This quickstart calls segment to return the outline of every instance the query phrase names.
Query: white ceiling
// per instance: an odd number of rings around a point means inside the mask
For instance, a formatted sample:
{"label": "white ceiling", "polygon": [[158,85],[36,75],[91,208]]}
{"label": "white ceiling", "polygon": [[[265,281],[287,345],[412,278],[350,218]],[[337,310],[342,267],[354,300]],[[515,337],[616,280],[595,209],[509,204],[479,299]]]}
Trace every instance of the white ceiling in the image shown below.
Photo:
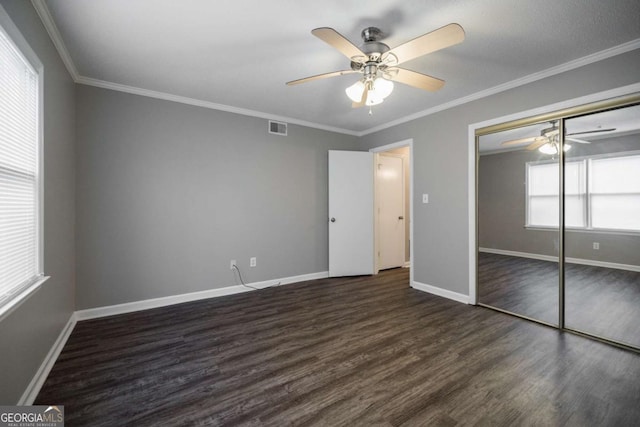
{"label": "white ceiling", "polygon": [[[543,0],[529,1],[495,0],[332,0],[313,1],[291,0],[266,1],[248,0],[47,0],[46,5],[61,37],[58,48],[68,52],[68,65],[79,82],[103,85],[107,82],[217,104],[223,109],[254,112],[259,115],[315,124],[356,134],[370,131],[478,93],[612,48],[619,52],[640,47],[640,1],[636,0]],[[435,94],[397,84],[393,94],[382,104],[373,108],[373,116],[364,108],[354,110],[343,91],[359,77],[349,75],[288,87],[284,82],[312,75],[349,68],[348,59],[309,33],[312,29],[325,26],[334,28],[357,45],[361,44],[360,33],[365,26],[377,26],[390,35],[383,41],[392,47],[452,22],[460,23],[467,33],[463,43],[405,63],[404,67],[447,80],[444,88]]]}

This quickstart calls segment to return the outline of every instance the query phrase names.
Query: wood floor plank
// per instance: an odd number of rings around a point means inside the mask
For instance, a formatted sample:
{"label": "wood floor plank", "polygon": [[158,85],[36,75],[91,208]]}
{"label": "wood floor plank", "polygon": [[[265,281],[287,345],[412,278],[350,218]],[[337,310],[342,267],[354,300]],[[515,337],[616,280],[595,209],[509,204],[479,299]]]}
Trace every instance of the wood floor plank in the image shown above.
{"label": "wood floor plank", "polygon": [[522,425],[637,425],[640,421],[640,356],[577,336],[567,334],[480,307],[469,306],[411,289],[408,285],[408,269],[396,269],[371,277],[325,279],[98,319],[78,323],[37,398],[36,404],[65,404],[66,426],[76,426],[305,425],[313,426]]}

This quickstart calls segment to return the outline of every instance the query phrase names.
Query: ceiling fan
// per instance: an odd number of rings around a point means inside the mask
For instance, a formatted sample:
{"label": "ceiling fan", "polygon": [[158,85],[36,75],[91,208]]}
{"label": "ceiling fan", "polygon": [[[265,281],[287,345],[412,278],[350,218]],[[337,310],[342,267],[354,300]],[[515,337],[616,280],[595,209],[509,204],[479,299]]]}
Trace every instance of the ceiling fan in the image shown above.
{"label": "ceiling fan", "polygon": [[364,42],[361,47],[357,47],[334,29],[326,27],[318,28],[311,31],[312,34],[336,49],[350,60],[350,69],[326,73],[287,82],[287,85],[295,85],[315,80],[344,75],[358,73],[362,74],[362,78],[357,82],[345,90],[352,103],[353,108],[380,104],[393,91],[393,81],[429,91],[439,90],[444,84],[443,80],[404,68],[398,67],[398,65],[416,58],[462,42],[465,36],[464,30],[460,25],[452,23],[411,40],[392,49],[380,40],[385,36],[379,28],[373,27],[365,28],[361,34]]}
{"label": "ceiling fan", "polygon": [[[530,151],[537,149],[546,154],[556,154],[559,150],[559,129],[556,121],[550,121],[550,127],[541,130],[540,136],[528,137],[502,142],[501,146],[507,146],[528,143],[530,144],[525,148]],[[566,134],[565,140],[583,144],[590,144],[590,141],[571,137],[577,135],[581,135],[615,131],[617,128],[608,128],[606,129],[597,129]],[[565,152],[572,148],[570,144],[565,143],[563,148]]]}

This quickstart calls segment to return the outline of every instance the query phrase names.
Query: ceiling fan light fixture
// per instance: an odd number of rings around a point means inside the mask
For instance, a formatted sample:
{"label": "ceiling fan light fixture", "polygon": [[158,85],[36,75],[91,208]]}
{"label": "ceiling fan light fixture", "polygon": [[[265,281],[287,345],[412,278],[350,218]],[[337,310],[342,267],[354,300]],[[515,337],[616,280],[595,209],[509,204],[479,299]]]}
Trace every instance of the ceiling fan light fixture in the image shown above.
{"label": "ceiling fan light fixture", "polygon": [[[556,143],[548,142],[541,146],[540,146],[538,150],[543,153],[546,154],[550,155],[554,155],[558,153],[558,144]],[[568,144],[564,144],[563,149],[564,153],[570,150],[572,145]]]}
{"label": "ceiling fan light fixture", "polygon": [[[366,103],[367,106],[379,105],[387,97],[393,92],[394,85],[391,81],[378,76],[373,82],[373,88],[368,91]],[[353,102],[357,103],[361,101],[366,86],[363,78],[352,85],[346,88],[345,92],[347,95]]]}
{"label": "ceiling fan light fixture", "polygon": [[361,101],[363,93],[365,89],[365,86],[362,80],[358,80],[357,82],[350,86],[345,89],[345,92],[352,101],[357,103]]}
{"label": "ceiling fan light fixture", "polygon": [[370,95],[384,99],[389,96],[392,92],[394,88],[393,82],[381,77],[375,79],[373,87],[373,93],[370,93]]}
{"label": "ceiling fan light fixture", "polygon": [[538,150],[543,153],[545,154],[552,155],[557,154],[558,151],[554,145],[550,143],[546,143],[541,146],[540,146]]}

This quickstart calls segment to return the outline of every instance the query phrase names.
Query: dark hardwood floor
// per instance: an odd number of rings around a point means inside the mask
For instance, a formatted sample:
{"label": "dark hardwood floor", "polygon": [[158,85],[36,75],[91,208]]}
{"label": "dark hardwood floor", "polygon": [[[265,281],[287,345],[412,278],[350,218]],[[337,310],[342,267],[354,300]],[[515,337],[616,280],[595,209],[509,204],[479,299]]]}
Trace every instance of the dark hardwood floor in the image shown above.
{"label": "dark hardwood floor", "polygon": [[[566,263],[565,268],[565,322],[567,327],[621,342],[640,348],[640,273],[630,271]],[[478,297],[480,302],[550,323],[558,325],[558,265],[554,262],[486,253],[480,253],[478,270],[479,288]]]}
{"label": "dark hardwood floor", "polygon": [[469,306],[408,288],[408,269],[386,271],[375,277],[325,279],[78,323],[36,400],[38,404],[65,404],[66,426],[303,425],[350,426],[560,425],[583,426],[636,426],[640,424],[640,355],[480,307]]}

